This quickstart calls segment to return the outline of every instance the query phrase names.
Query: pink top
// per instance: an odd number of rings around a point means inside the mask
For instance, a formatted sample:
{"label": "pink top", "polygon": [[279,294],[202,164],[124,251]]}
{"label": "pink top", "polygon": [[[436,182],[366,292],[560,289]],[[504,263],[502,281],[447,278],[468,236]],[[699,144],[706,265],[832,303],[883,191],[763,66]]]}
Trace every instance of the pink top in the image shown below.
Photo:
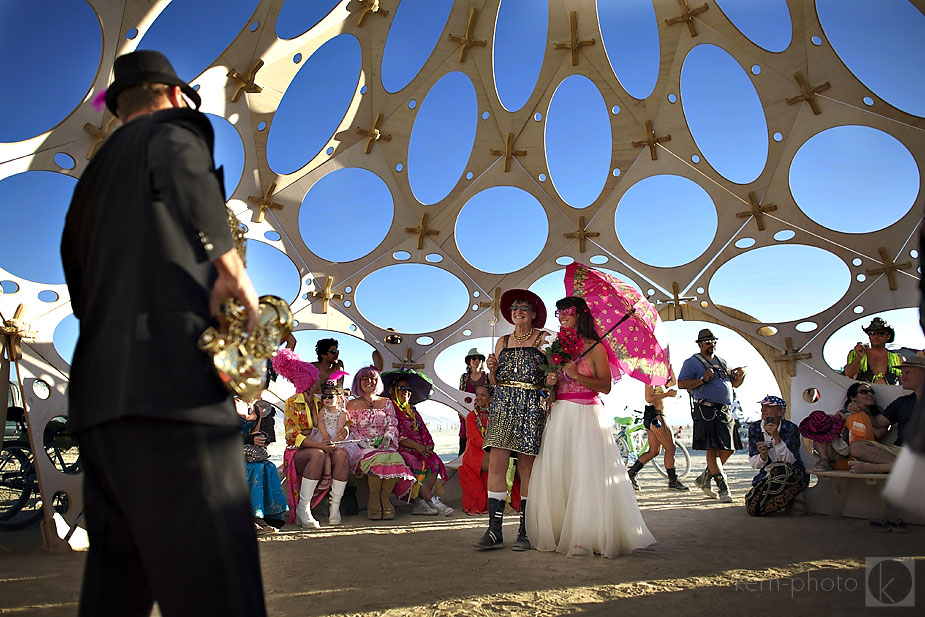
{"label": "pink top", "polygon": [[[557,398],[560,400],[566,400],[575,402],[581,404],[601,404],[599,397],[597,392],[581,384],[562,373],[559,380],[558,385]],[[591,365],[586,357],[582,357],[576,363],[576,367],[579,373],[587,377],[594,377]]]}

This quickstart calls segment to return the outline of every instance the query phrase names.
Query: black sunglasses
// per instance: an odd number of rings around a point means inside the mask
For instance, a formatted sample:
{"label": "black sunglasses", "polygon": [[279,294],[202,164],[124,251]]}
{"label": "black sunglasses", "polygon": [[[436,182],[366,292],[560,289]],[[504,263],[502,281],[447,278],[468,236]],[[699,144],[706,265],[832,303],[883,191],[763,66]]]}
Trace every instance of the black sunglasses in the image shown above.
{"label": "black sunglasses", "polygon": [[872,389],[860,389],[856,392],[859,394],[875,394],[874,390]]}
{"label": "black sunglasses", "polygon": [[399,386],[398,385],[397,390],[405,392],[410,392],[414,389],[410,386]]}

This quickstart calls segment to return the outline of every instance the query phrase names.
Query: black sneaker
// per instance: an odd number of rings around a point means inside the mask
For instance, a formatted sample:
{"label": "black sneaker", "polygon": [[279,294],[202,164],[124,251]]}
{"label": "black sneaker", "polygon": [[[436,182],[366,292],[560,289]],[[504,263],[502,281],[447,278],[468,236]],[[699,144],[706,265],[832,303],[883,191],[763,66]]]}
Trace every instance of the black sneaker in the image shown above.
{"label": "black sneaker", "polygon": [[489,530],[484,533],[481,539],[473,544],[476,547],[483,550],[499,549],[504,547],[503,538],[501,537],[496,537],[494,533],[490,530]]}
{"label": "black sneaker", "polygon": [[669,480],[668,485],[668,489],[673,490],[684,492],[688,492],[691,490],[687,486],[682,483],[678,478],[673,479]]}
{"label": "black sneaker", "polygon": [[525,534],[521,535],[519,534],[515,542],[512,546],[512,550],[520,552],[524,551],[528,551],[532,549],[532,545],[531,545],[529,540]]}

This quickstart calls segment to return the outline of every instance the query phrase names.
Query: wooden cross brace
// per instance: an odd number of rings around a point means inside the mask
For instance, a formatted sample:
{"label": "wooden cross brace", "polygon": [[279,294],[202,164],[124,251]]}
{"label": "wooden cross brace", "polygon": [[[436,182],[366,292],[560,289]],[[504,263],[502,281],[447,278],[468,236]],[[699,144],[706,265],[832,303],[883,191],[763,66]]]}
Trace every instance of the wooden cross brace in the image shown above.
{"label": "wooden cross brace", "polygon": [[406,227],[405,231],[409,233],[413,233],[418,236],[417,245],[417,249],[419,250],[423,248],[424,237],[427,236],[439,235],[439,230],[435,229],[431,229],[427,227],[427,222],[428,214],[424,213],[421,218],[420,226],[416,227]]}
{"label": "wooden cross brace", "polygon": [[469,48],[476,46],[479,47],[484,47],[488,44],[486,40],[477,40],[473,38],[475,24],[479,13],[478,9],[473,7],[470,11],[469,17],[464,35],[459,35],[449,34],[448,39],[461,45],[458,63],[464,63],[466,59]]}
{"label": "wooden cross brace", "polygon": [[237,102],[243,93],[261,93],[263,88],[255,83],[256,74],[264,64],[263,59],[258,59],[245,76],[232,67],[226,76],[238,82],[238,84],[230,99],[230,102]]}
{"label": "wooden cross brace", "polygon": [[84,131],[91,136],[93,140],[87,154],[86,159],[89,160],[93,157],[100,146],[106,141],[113,131],[113,126],[117,118],[111,115],[106,121],[102,122],[100,128],[90,123],[84,124]]}
{"label": "wooden cross brace", "polygon": [[647,146],[649,148],[651,160],[657,160],[657,145],[671,140],[671,135],[667,134],[663,136],[657,137],[655,134],[653,124],[651,120],[646,120],[645,125],[646,139],[631,142],[632,147],[643,147]]}
{"label": "wooden cross brace", "polygon": [[889,257],[886,248],[882,247],[878,249],[883,265],[881,268],[867,269],[866,272],[868,276],[874,276],[884,274],[887,276],[890,291],[896,291],[898,287],[896,275],[897,271],[909,269],[913,266],[912,262],[897,263]]}
{"label": "wooden cross brace", "polygon": [[510,172],[511,162],[514,156],[525,156],[528,152],[525,150],[513,150],[514,138],[513,133],[509,132],[507,136],[504,150],[490,149],[490,154],[496,156],[504,156],[504,172]]}
{"label": "wooden cross brace", "polygon": [[796,376],[796,369],[795,362],[798,360],[813,358],[811,353],[804,354],[799,353],[799,348],[795,349],[793,346],[791,337],[785,337],[786,350],[780,357],[774,358],[774,362],[787,362],[791,377]]}
{"label": "wooden cross brace", "polygon": [[671,305],[671,317],[666,316],[666,320],[684,319],[681,309],[681,304],[684,303],[696,300],[696,297],[684,297],[680,296],[680,288],[678,282],[672,282],[672,298],[666,301],[666,304]]}
{"label": "wooden cross brace", "polygon": [[252,216],[252,222],[259,223],[263,222],[265,210],[274,209],[281,210],[284,205],[271,201],[271,197],[276,187],[276,183],[272,183],[261,197],[253,196],[248,196],[247,200],[250,204],[258,207],[257,211]]}
{"label": "wooden cross brace", "polygon": [[697,33],[693,18],[697,15],[706,11],[709,7],[707,3],[693,9],[689,8],[686,0],[677,0],[682,13],[678,15],[664,20],[667,25],[672,25],[684,21],[687,25],[691,36],[696,37]]}
{"label": "wooden cross brace", "polygon": [[12,319],[0,321],[0,334],[6,342],[7,352],[7,357],[10,362],[18,362],[22,357],[21,340],[24,338],[30,339],[37,336],[37,332],[29,330],[29,325],[22,320],[22,316],[26,309],[25,305],[19,304]]}
{"label": "wooden cross brace", "polygon": [[571,56],[571,66],[577,66],[579,61],[579,57],[578,53],[580,48],[586,46],[590,46],[595,44],[595,39],[580,40],[578,33],[577,16],[577,11],[569,11],[570,40],[567,42],[553,42],[554,49],[569,49]]}
{"label": "wooden cross brace", "polygon": [[424,364],[415,364],[413,360],[412,353],[412,348],[408,347],[410,348],[406,348],[406,353],[405,357],[403,361],[399,363],[392,363],[392,367],[398,369],[417,369],[424,368]]}
{"label": "wooden cross brace", "polygon": [[323,291],[314,291],[309,294],[316,298],[320,298],[322,302],[322,313],[327,314],[330,300],[335,299],[340,300],[344,298],[344,294],[340,293],[333,293],[333,288],[334,278],[331,276],[327,276]]}
{"label": "wooden cross brace", "polygon": [[356,25],[359,27],[363,26],[368,15],[372,14],[376,14],[383,17],[387,16],[390,12],[387,10],[381,9],[379,0],[362,0],[362,8],[358,11],[359,17]]}
{"label": "wooden cross brace", "polygon": [[818,103],[815,99],[815,95],[830,88],[830,83],[827,81],[817,86],[811,87],[800,71],[794,72],[794,78],[799,86],[801,94],[786,99],[786,104],[791,105],[801,101],[806,101],[815,115],[821,114],[821,110]]}
{"label": "wooden cross brace", "polygon": [[390,141],[391,139],[391,134],[382,132],[378,127],[384,116],[382,113],[378,113],[371,127],[367,129],[359,127],[356,128],[356,133],[367,136],[367,140],[364,152],[366,154],[370,154],[374,142],[379,140]]}
{"label": "wooden cross brace", "polygon": [[500,304],[501,288],[496,286],[492,292],[492,301],[480,301],[477,306],[484,308],[493,308],[493,316],[496,322],[500,319]]}
{"label": "wooden cross brace", "polygon": [[774,204],[761,205],[753,191],[749,191],[748,196],[751,209],[735,213],[737,218],[747,218],[754,215],[759,231],[765,231],[765,225],[763,217],[766,212],[777,211],[777,206]]}
{"label": "wooden cross brace", "polygon": [[585,244],[586,238],[592,238],[601,236],[599,232],[588,232],[585,221],[585,218],[582,214],[579,218],[579,224],[577,232],[571,232],[563,234],[564,238],[572,239],[577,238],[579,242],[579,253],[585,253]]}

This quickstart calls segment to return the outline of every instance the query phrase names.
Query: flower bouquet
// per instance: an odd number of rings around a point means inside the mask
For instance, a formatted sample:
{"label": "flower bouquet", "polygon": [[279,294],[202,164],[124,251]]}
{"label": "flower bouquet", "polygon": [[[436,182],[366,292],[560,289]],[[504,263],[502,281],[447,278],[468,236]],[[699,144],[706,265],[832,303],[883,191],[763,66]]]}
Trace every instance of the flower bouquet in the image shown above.
{"label": "flower bouquet", "polygon": [[539,367],[547,374],[556,371],[570,362],[577,360],[584,348],[584,342],[582,338],[575,329],[569,328],[562,328],[557,337],[546,350],[546,364]]}

